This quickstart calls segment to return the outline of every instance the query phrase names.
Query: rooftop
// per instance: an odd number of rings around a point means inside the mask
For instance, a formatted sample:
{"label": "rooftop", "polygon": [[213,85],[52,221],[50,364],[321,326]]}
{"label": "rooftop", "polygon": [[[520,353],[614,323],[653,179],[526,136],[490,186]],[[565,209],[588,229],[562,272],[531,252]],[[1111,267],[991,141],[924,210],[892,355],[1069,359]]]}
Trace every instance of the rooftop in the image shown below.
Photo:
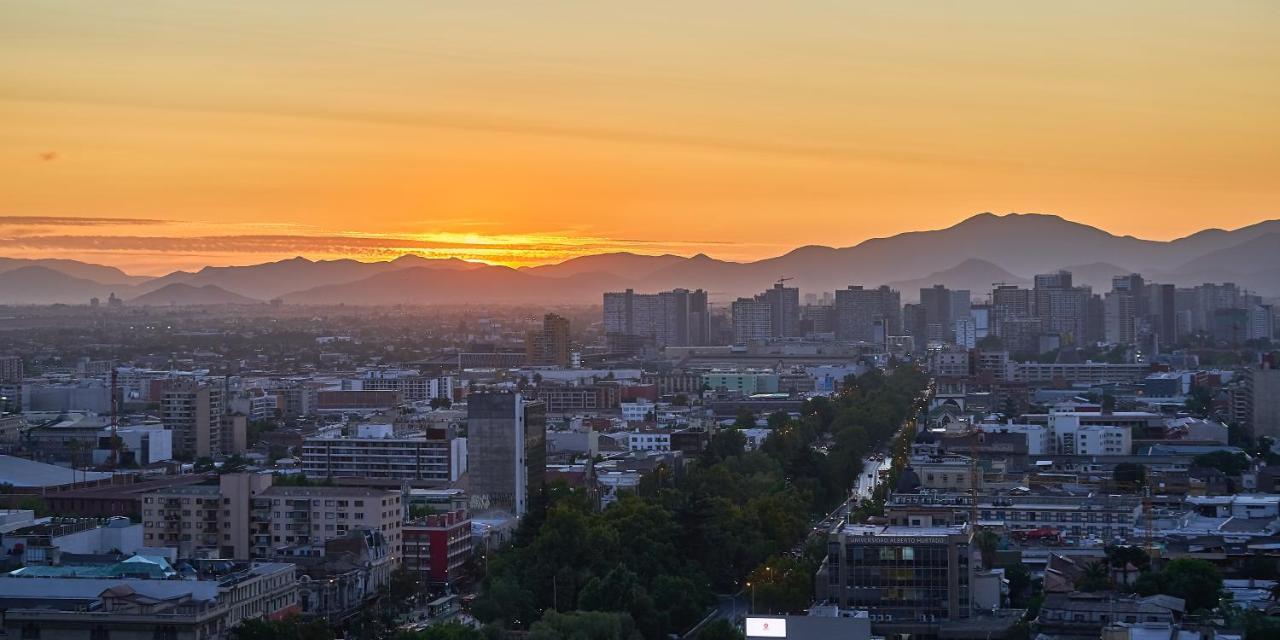
{"label": "rooftop", "polygon": [[846,524],[839,530],[845,534],[851,536],[898,537],[906,536],[915,537],[944,537],[950,535],[959,535],[965,533],[966,528],[962,525],[926,527],[919,527],[884,525]]}
{"label": "rooftop", "polygon": [[94,482],[110,478],[112,474],[103,472],[83,471],[6,455],[0,455],[0,484],[7,484],[17,487],[36,487],[59,486],[85,482]]}
{"label": "rooftop", "polygon": [[301,497],[326,496],[345,497],[371,497],[380,498],[393,497],[400,494],[397,492],[377,489],[354,487],[333,487],[319,486],[297,487],[273,486],[261,492],[260,496]]}

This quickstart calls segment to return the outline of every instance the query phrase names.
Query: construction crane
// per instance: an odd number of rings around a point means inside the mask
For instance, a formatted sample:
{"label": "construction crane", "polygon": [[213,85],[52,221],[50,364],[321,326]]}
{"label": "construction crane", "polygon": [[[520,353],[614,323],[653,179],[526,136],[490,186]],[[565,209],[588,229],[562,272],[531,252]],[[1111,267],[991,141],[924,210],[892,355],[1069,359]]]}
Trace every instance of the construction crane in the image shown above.
{"label": "construction crane", "polygon": [[111,373],[110,397],[111,409],[111,452],[109,464],[109,468],[113,471],[117,468],[119,461],[118,413],[118,370],[113,366]]}
{"label": "construction crane", "polygon": [[794,277],[786,276],[782,276],[777,280],[776,285],[781,286],[787,281],[795,279]]}
{"label": "construction crane", "polygon": [[1143,466],[1143,486],[1142,499],[1145,550],[1148,554],[1150,563],[1153,567],[1159,554],[1154,542],[1154,511],[1152,486],[1149,469]]}
{"label": "construction crane", "polygon": [[970,467],[969,471],[970,479],[970,485],[969,489],[970,499],[969,524],[974,532],[978,531],[980,526],[978,522],[978,503],[981,486],[979,478],[978,449],[979,440],[984,432],[976,425],[971,429],[969,447]]}

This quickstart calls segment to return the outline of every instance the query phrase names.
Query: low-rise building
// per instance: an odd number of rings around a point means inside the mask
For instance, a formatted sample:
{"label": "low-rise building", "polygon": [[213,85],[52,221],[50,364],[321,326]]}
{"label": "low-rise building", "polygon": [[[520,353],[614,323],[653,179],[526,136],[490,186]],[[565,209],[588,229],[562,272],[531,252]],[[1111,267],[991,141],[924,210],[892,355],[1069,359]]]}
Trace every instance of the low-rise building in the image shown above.
{"label": "low-rise building", "polygon": [[973,497],[966,491],[929,491],[918,493],[892,493],[885,502],[885,516],[892,524],[909,525],[916,523],[954,525],[968,522],[971,511],[976,511],[979,521],[984,524],[1006,527],[1009,531],[1052,530],[1063,536],[1097,538],[1108,541],[1118,538],[1126,540],[1135,536],[1142,510],[1141,499],[1133,495],[1070,495],[1023,492],[978,495],[976,510],[972,508]]}
{"label": "low-rise building", "polygon": [[453,583],[462,577],[465,565],[472,555],[472,521],[467,511],[461,509],[432,515],[412,520],[404,526],[403,567],[413,574],[420,583]]}
{"label": "low-rise building", "polygon": [[247,619],[281,618],[298,611],[295,565],[286,563],[257,563],[239,566],[220,575],[204,574],[192,579],[88,578],[68,577],[0,577],[0,622],[7,637],[47,640],[109,639],[114,640],[217,640],[229,637],[231,629]]}
{"label": "low-rise building", "polygon": [[1171,624],[1181,619],[1186,604],[1182,599],[1165,595],[1159,595],[1142,598],[1135,596],[1125,596],[1111,592],[1085,593],[1047,593],[1036,622],[1041,633],[1051,636],[1088,637],[1100,637],[1103,628],[1116,623],[1132,624],[1143,623],[1156,623]]}
{"label": "low-rise building", "polygon": [[671,432],[666,430],[651,429],[631,431],[627,435],[627,445],[629,451],[670,451],[672,446],[671,441]]}
{"label": "low-rise building", "polygon": [[116,553],[133,554],[144,548],[143,525],[131,522],[127,517],[117,517],[107,520],[92,518],[49,518],[0,533],[0,545],[8,558],[20,561],[24,565],[60,565],[62,554],[99,554]]}

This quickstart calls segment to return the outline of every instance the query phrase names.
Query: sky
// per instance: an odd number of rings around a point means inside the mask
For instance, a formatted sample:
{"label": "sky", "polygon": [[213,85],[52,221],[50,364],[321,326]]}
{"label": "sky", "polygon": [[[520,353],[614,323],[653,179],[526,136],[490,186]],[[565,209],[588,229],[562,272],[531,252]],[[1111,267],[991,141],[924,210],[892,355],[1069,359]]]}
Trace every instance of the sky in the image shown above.
{"label": "sky", "polygon": [[515,265],[544,263],[603,251],[694,254],[744,261],[778,255],[803,244],[849,246],[871,237],[948,226],[978,212],[1045,212],[1139,238],[1173,239],[1207,227],[1233,228],[1280,216],[1280,4],[1271,0],[1080,2],[649,1],[645,2],[363,1],[5,0],[0,5],[0,256],[70,257],[145,273],[291,257],[385,259],[407,252]]}

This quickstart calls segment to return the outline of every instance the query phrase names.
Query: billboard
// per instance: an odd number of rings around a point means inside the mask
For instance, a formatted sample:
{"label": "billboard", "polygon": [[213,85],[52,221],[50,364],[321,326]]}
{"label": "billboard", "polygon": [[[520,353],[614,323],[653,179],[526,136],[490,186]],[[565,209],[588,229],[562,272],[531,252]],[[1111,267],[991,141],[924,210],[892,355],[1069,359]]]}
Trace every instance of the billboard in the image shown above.
{"label": "billboard", "polygon": [[747,638],[786,638],[786,620],[783,618],[769,618],[747,617],[745,623],[745,634]]}

